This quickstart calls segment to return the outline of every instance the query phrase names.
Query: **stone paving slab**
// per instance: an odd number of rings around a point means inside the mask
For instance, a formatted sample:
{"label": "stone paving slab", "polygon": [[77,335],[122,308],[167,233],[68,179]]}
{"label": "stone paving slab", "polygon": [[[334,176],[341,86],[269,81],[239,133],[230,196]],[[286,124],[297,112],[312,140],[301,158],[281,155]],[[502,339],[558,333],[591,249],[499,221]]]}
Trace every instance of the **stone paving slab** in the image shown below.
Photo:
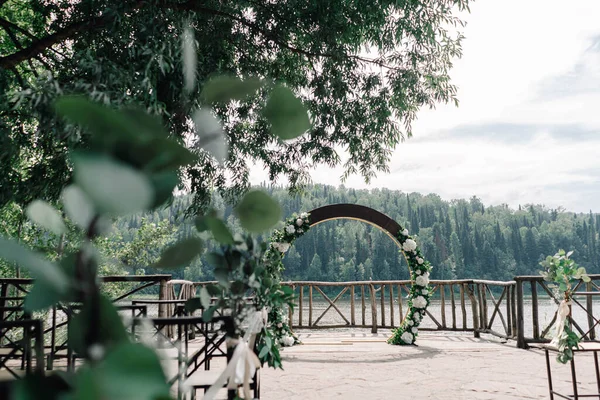
{"label": "stone paving slab", "polygon": [[[261,399],[268,400],[295,399],[434,399],[463,400],[549,399],[544,353],[540,350],[523,350],[516,348],[514,342],[503,343],[498,339],[491,337],[476,339],[464,334],[419,333],[418,347],[392,346],[384,343],[390,332],[373,334],[361,332],[334,332],[300,333],[300,337],[304,344],[284,349],[282,356],[285,370],[262,369]],[[595,392],[595,377],[592,356],[586,355],[577,359],[578,375],[581,391]],[[552,361],[555,389],[570,393],[570,368]]]}

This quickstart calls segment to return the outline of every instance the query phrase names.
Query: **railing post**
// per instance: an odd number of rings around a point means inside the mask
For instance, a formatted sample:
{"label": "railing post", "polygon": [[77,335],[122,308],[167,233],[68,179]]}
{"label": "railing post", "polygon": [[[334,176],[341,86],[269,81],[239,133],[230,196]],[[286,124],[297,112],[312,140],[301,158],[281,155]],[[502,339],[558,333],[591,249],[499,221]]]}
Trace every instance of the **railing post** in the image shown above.
{"label": "railing post", "polygon": [[313,287],[311,283],[309,286],[309,317],[308,326],[310,327],[312,326],[313,308]]}
{"label": "railing post", "polygon": [[[299,321],[298,326],[303,326],[303,285],[299,285],[299,309],[298,307],[299,313]],[[290,324],[291,326],[291,322],[290,320]]]}
{"label": "railing post", "polygon": [[352,285],[350,287],[350,295],[351,299],[350,303],[351,307],[351,325],[354,326],[356,325],[355,320],[355,287],[356,286]]}
{"label": "railing post", "polygon": [[[596,337],[595,332],[593,313],[593,301],[591,295],[586,295],[586,305],[588,318],[589,336],[589,340],[595,340]],[[592,282],[586,282],[586,291],[591,293],[593,289]]]}
{"label": "railing post", "polygon": [[474,295],[474,288],[473,283],[465,283],[464,285],[471,303],[472,311],[473,326],[474,338],[480,338],[479,323],[479,318],[478,311],[477,302]]}
{"label": "railing post", "polygon": [[517,347],[523,349],[527,349],[528,347],[525,341],[524,330],[524,317],[523,286],[523,282],[516,277],[515,276],[517,294],[516,292],[517,302]]}
{"label": "railing post", "polygon": [[372,325],[371,332],[373,333],[377,333],[377,306],[376,301],[375,290],[373,284],[369,284],[369,286],[371,300]]}
{"label": "railing post", "polygon": [[385,286],[383,283],[380,287],[381,295],[380,301],[381,305],[381,310],[382,318],[381,322],[383,328],[384,327],[386,326],[385,321]]}
{"label": "railing post", "polygon": [[[167,298],[167,279],[161,279],[159,282],[159,300],[166,300]],[[167,305],[165,304],[159,304],[158,311],[158,317],[160,318],[167,317]]]}

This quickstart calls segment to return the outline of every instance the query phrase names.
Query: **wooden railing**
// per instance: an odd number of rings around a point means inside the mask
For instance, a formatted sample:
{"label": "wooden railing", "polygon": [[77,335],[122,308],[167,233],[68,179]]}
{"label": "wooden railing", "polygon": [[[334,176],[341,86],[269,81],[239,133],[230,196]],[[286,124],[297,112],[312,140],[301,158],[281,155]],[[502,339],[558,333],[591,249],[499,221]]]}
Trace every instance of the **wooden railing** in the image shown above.
{"label": "wooden railing", "polygon": [[[559,300],[556,293],[551,290],[541,276],[520,276],[515,278],[516,284],[517,332],[517,346],[521,348],[528,348],[530,343],[541,343],[550,341],[553,329],[556,325]],[[584,341],[595,341],[597,337],[596,330],[600,323],[594,315],[593,298],[600,299],[600,275],[589,275],[592,281],[587,283],[580,281],[575,285],[569,320],[572,329],[581,336]],[[553,303],[553,316],[546,325],[540,315],[540,304],[545,301]],[[529,291],[531,298],[530,306],[525,304],[526,295]],[[531,327],[531,335],[527,333]],[[527,326],[530,321],[531,325]]]}
{"label": "wooden railing", "polygon": [[[289,319],[293,329],[330,329],[347,327],[370,328],[374,334],[380,328],[395,328],[401,323],[407,310],[407,296],[411,286],[411,281],[398,281],[317,282],[309,281],[283,282],[296,292],[297,303],[294,310],[289,309]],[[433,305],[427,309],[425,318],[420,329],[424,330],[473,332],[474,336],[478,337],[480,333],[487,333],[506,338],[513,338],[516,332],[516,320],[514,303],[515,293],[514,289],[515,281],[504,282],[477,280],[432,280],[430,284],[433,292],[432,301]]]}

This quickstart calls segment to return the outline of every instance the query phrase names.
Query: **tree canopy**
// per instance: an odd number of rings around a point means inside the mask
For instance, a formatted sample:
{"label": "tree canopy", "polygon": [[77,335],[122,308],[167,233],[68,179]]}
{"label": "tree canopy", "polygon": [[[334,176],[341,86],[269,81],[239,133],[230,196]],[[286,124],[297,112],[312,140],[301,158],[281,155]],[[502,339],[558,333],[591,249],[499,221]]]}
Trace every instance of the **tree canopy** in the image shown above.
{"label": "tree canopy", "polygon": [[202,83],[194,86],[188,100],[183,100],[182,55],[182,34],[187,26],[194,30],[198,57],[197,83],[217,74],[264,78],[284,83],[305,99],[314,125],[309,133],[296,140],[284,143],[268,133],[268,123],[260,111],[268,94],[265,89],[249,100],[220,105],[213,108],[224,124],[230,147],[229,159],[222,165],[200,149],[200,161],[182,172],[191,190],[196,193],[195,206],[202,206],[213,188],[224,189],[224,193],[234,195],[248,188],[249,162],[262,162],[273,181],[285,177],[294,188],[310,180],[306,171],[315,163],[341,164],[340,150],[349,152],[344,174],[360,173],[368,180],[379,171],[385,171],[392,149],[411,132],[411,125],[420,107],[456,100],[456,88],[450,83],[449,74],[453,59],[461,55],[460,11],[468,9],[467,0],[379,0],[285,1],[243,0],[234,2],[179,0],[98,1],[47,0],[15,1],[0,0],[0,117],[2,155],[0,177],[0,205],[13,199],[22,205],[37,197],[55,200],[71,173],[66,154],[74,147],[86,146],[87,135],[55,118],[50,106],[59,94],[85,93],[94,100],[117,107],[135,103],[162,117],[173,135],[185,140],[193,129],[188,116],[191,110],[202,105]]}

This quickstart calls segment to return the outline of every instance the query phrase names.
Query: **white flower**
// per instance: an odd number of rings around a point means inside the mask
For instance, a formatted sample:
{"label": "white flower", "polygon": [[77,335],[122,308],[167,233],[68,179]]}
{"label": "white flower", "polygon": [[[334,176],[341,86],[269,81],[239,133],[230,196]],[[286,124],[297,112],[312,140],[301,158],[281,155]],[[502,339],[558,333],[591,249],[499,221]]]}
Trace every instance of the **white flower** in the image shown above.
{"label": "white flower", "polygon": [[409,232],[408,233],[408,229],[404,229],[401,233],[403,234],[401,235],[408,236]]}
{"label": "white flower", "polygon": [[429,281],[429,274],[428,273],[421,275],[417,276],[416,281],[415,281],[417,285],[422,286],[424,287],[428,285]]}
{"label": "white flower", "polygon": [[427,306],[427,302],[425,298],[422,296],[417,296],[414,300],[413,298],[412,305],[416,308],[424,308]]}
{"label": "white flower", "polygon": [[295,233],[295,227],[292,225],[288,225],[286,228],[286,232],[289,234],[291,234]]}
{"label": "white flower", "polygon": [[410,239],[407,239],[403,244],[402,246],[404,251],[406,251],[407,252],[416,250],[417,244],[414,240]]}
{"label": "white flower", "polygon": [[283,324],[281,322],[277,324],[277,328],[282,328]]}
{"label": "white flower", "polygon": [[421,270],[418,270],[417,268],[416,273],[417,275],[421,275],[422,274]]}
{"label": "white flower", "polygon": [[418,332],[418,328],[416,327],[414,327],[411,329],[412,333],[416,335]]}
{"label": "white flower", "polygon": [[414,319],[415,323],[417,323],[421,321],[421,315],[419,313],[415,313],[414,315],[413,313],[413,321]]}
{"label": "white flower", "polygon": [[412,344],[413,342],[413,336],[412,334],[408,332],[404,332],[401,336],[401,340],[406,343],[408,344]]}
{"label": "white flower", "polygon": [[299,217],[296,221],[296,225],[299,227],[301,227],[304,223],[304,221],[300,218]]}
{"label": "white flower", "polygon": [[287,252],[288,249],[289,251],[290,245],[289,243],[282,243],[276,242],[272,244],[273,247],[280,252],[283,253]]}
{"label": "white flower", "polygon": [[308,217],[308,213],[304,212],[300,214],[300,217],[304,219],[306,219]]}
{"label": "white flower", "polygon": [[423,289],[422,292],[422,294],[426,295],[430,294],[429,293],[428,289]]}
{"label": "white flower", "polygon": [[412,326],[414,324],[413,320],[409,319],[407,319],[407,325]]}
{"label": "white flower", "polygon": [[299,229],[298,228],[297,233],[302,234],[300,233],[304,233],[303,229]]}
{"label": "white flower", "polygon": [[293,346],[295,342],[295,340],[293,336],[287,336],[281,339],[281,344],[288,347]]}
{"label": "white flower", "polygon": [[424,260],[423,258],[419,257],[417,257],[417,261],[419,265],[423,264]]}

